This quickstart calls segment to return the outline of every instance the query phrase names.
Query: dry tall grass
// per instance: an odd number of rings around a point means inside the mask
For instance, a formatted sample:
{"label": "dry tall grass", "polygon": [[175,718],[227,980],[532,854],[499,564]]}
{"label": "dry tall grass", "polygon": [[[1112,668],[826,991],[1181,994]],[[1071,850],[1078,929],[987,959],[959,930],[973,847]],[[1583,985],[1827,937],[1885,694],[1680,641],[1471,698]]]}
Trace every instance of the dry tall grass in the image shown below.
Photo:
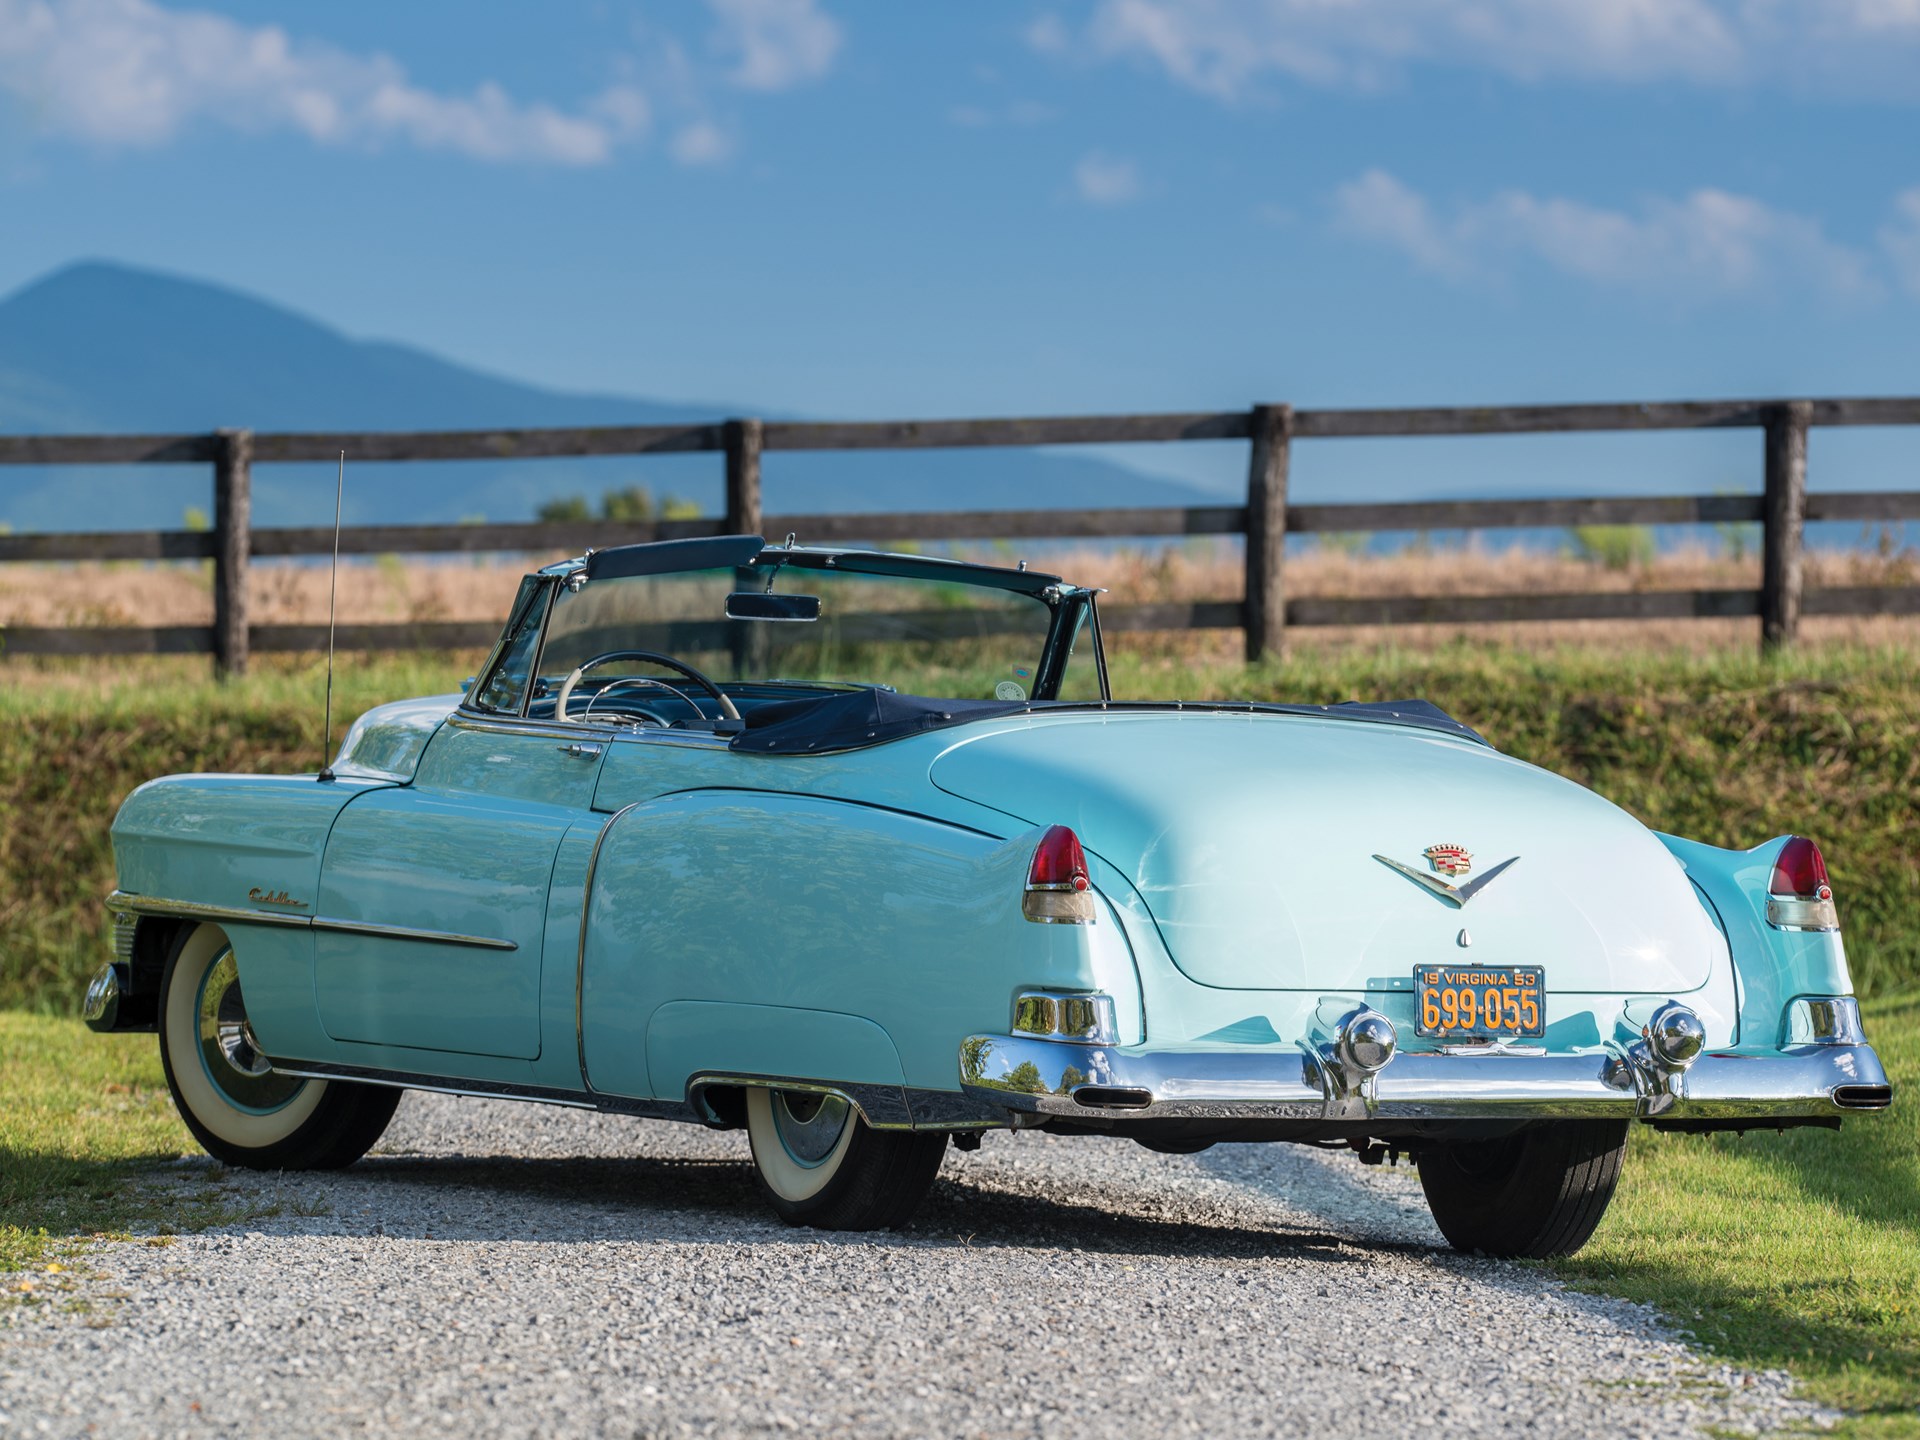
{"label": "dry tall grass", "polygon": [[[1759,582],[1759,562],[1702,549],[1678,549],[1620,569],[1567,554],[1476,544],[1377,555],[1323,542],[1287,558],[1287,589],[1298,597],[1506,594],[1754,587]],[[121,564],[17,565],[0,568],[0,626],[208,625],[213,607],[206,564]],[[502,619],[520,575],[559,556],[431,560],[381,556],[342,564],[339,618],[346,623]],[[1009,564],[1015,556],[1081,583],[1107,587],[1110,604],[1232,599],[1242,592],[1238,544],[1221,539],[1147,549],[1055,545],[970,547],[973,557]],[[1469,639],[1530,648],[1592,645],[1705,651],[1753,643],[1753,621],[1682,620],[1646,622],[1587,621],[1465,626],[1348,627],[1293,630],[1288,643],[1309,649],[1383,643],[1420,650]],[[252,618],[257,623],[313,622],[326,614],[328,577],[324,566],[257,561],[253,571]],[[1920,584],[1920,559],[1910,552],[1817,551],[1807,557],[1811,587]],[[1870,645],[1920,643],[1920,618],[1807,620],[1808,639]],[[1230,654],[1238,640],[1225,633],[1210,636],[1115,637],[1119,647],[1197,655]]]}

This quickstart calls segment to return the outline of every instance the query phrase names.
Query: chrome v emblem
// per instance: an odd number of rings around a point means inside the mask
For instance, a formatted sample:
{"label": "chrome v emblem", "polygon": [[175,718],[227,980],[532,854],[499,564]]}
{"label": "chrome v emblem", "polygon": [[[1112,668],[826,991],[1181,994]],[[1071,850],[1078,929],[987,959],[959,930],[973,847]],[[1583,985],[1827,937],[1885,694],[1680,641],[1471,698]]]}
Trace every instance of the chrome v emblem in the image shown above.
{"label": "chrome v emblem", "polygon": [[1467,883],[1458,886],[1384,855],[1374,854],[1374,858],[1453,904],[1462,907],[1486,886],[1520,858],[1516,856],[1503,861]]}

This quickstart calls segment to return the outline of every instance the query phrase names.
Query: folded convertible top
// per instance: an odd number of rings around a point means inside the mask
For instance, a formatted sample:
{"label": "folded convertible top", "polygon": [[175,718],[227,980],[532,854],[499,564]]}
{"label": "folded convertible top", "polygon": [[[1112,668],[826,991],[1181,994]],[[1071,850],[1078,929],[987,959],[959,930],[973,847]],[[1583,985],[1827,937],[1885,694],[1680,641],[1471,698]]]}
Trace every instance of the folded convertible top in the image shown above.
{"label": "folded convertible top", "polygon": [[746,729],[731,739],[730,748],[744,753],[802,755],[852,750],[975,721],[1022,714],[1041,716],[1062,713],[1244,713],[1321,716],[1370,723],[1415,727],[1487,744],[1483,737],[1427,701],[1343,702],[1334,705],[1262,704],[1247,702],[1026,702],[932,699],[873,689],[761,706],[745,714]]}

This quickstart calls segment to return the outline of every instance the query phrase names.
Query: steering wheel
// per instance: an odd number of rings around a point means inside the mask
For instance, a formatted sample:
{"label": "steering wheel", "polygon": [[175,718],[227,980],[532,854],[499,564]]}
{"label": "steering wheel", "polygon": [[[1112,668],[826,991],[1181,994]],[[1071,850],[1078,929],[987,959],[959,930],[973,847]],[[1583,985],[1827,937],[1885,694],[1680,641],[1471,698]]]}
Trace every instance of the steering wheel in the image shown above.
{"label": "steering wheel", "polygon": [[609,651],[591,658],[576,667],[561,685],[556,701],[554,717],[556,721],[576,723],[567,713],[567,707],[574,689],[588,670],[613,661],[642,661],[656,664],[682,675],[712,696],[726,719],[739,720],[740,715],[733,703],[710,678],[690,665],[661,653],[637,649]]}
{"label": "steering wheel", "polygon": [[[647,686],[666,692],[683,703],[697,715],[704,715],[699,706],[684,690],[661,679],[649,676],[619,676],[603,685],[589,700],[582,712],[579,723],[585,723],[593,714],[597,704],[623,685]],[[670,720],[655,711],[637,705],[625,707],[621,712],[622,718],[637,719],[658,728],[670,728]]]}

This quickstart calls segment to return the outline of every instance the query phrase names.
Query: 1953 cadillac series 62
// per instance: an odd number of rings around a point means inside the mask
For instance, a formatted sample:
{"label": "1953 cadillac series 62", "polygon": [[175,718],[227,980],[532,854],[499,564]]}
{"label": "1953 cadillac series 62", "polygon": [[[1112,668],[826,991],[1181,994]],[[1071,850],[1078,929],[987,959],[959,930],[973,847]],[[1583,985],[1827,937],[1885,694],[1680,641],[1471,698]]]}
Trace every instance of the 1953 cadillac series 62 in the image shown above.
{"label": "1953 cadillac series 62", "polygon": [[1181,1153],[1223,1142],[1292,1141],[1414,1157],[1437,1224],[1455,1247],[1502,1255],[1563,1255],[1587,1240],[1613,1193],[1631,1125],[1697,1130],[1825,1124],[1890,1104],[1890,1085],[1862,1031],[1821,852],[1803,837],[1732,852],[1652,832],[1586,789],[1502,754],[1430,705],[1126,704],[1110,700],[1094,591],[1025,570],[723,537],[604,549],[526,577],[493,655],[464,694],[386,704],[361,716],[320,776],[174,775],[137,789],[115,820],[114,955],[86,999],[96,1030],[157,1030],[171,1090],[193,1135],[223,1162],[269,1168],[345,1166],[366,1152],[410,1086],[747,1129],[764,1196],[790,1222],[851,1230],[904,1224],[929,1188],[948,1143],[972,1149],[984,1127],[1123,1138]]}

